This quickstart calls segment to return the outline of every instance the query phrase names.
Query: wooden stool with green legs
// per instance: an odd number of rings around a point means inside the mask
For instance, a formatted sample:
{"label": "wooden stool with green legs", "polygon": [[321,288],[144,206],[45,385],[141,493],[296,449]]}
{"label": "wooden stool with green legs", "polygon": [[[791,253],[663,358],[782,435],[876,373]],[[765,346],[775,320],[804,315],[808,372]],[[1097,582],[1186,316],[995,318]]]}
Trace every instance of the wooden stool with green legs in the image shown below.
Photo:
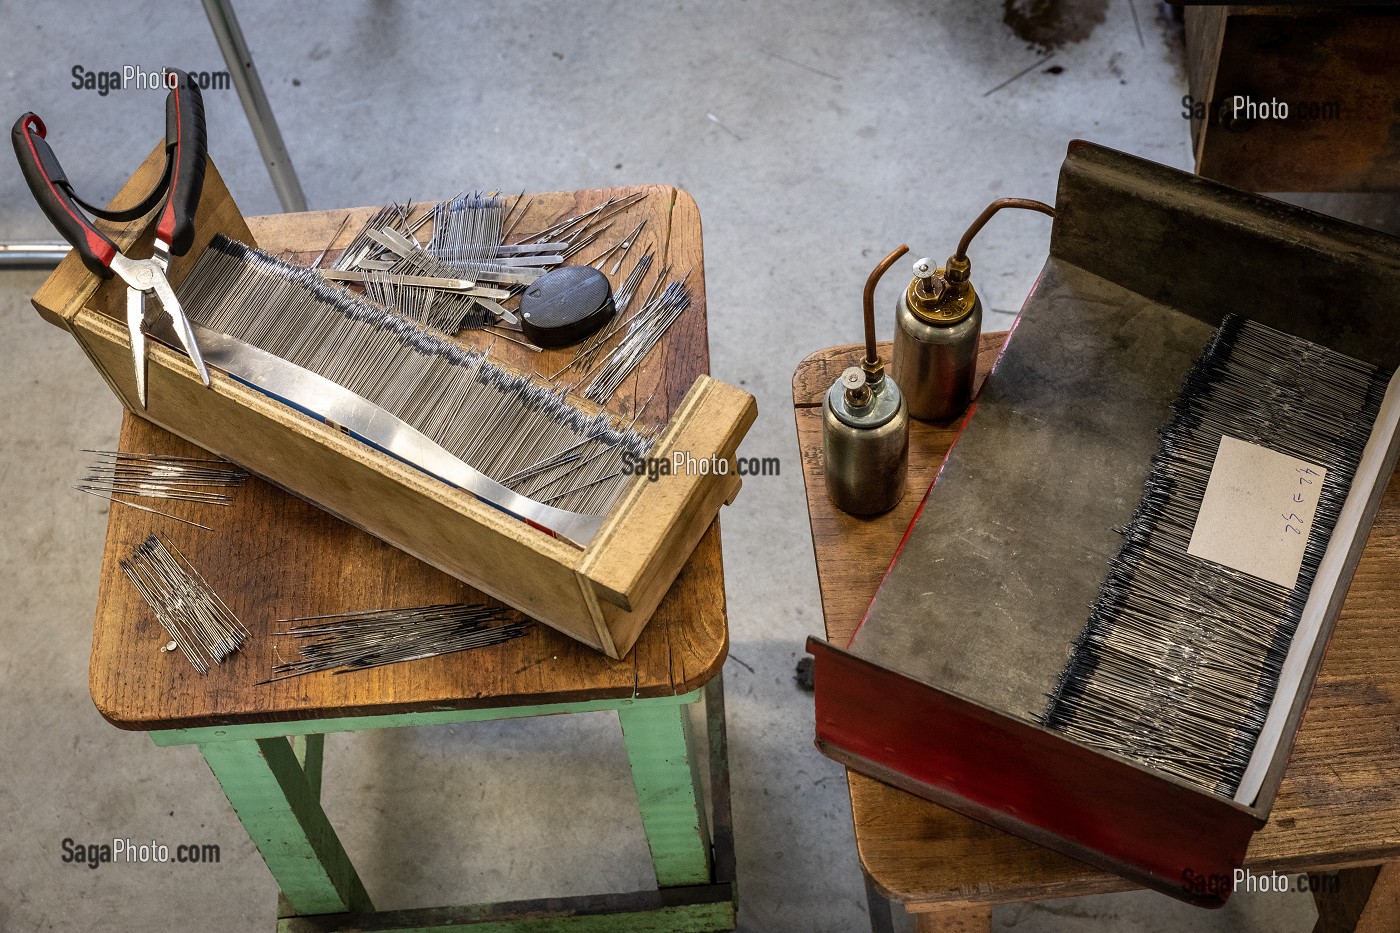
{"label": "wooden stool with green legs", "polygon": [[[717,931],[735,928],[735,881],[721,677],[728,639],[718,522],[709,528],[629,656],[617,662],[542,625],[500,645],[343,675],[320,673],[262,685],[286,640],[265,637],[275,619],[372,608],[486,601],[482,594],[275,487],[253,478],[226,509],[169,502],[172,514],[195,508],[213,533],[131,509],[112,507],[107,534],[90,672],[92,694],[99,711],[118,728],[147,731],[157,746],[196,745],[264,859],[280,891],[279,930],[288,933],[339,930],[588,933],[607,931]],[[469,722],[604,710],[618,715],[658,887],[642,892],[377,913],[320,803],[323,735],[336,732]],[[175,652],[161,653],[165,635],[118,565],[152,529],[164,530],[254,633],[241,650],[203,676]],[[661,420],[708,364],[702,283],[696,316],[669,341],[656,395],[669,396]],[[335,212],[250,219],[258,243],[275,251],[300,251],[329,238],[339,220]],[[122,425],[122,450],[200,457],[200,449],[128,413]],[[698,216],[690,229],[675,218],[668,236],[673,260],[700,270]],[[706,728],[693,723],[692,709],[703,710]]]}

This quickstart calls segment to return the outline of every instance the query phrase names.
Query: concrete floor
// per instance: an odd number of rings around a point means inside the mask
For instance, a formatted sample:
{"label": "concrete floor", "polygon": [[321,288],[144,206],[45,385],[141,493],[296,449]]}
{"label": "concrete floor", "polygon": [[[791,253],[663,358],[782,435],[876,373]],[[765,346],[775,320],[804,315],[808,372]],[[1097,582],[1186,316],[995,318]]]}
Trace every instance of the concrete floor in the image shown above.
{"label": "concrete floor", "polygon": [[[1003,25],[998,4],[975,0],[773,3],[539,2],[461,6],[382,2],[277,4],[247,0],[238,10],[312,208],[443,197],[468,186],[540,191],[651,181],[681,184],[695,195],[705,219],[714,373],[756,393],[761,419],[744,446],[748,455],[782,457],[781,477],[752,480],[723,520],[733,653],[726,669],[743,930],[856,931],[868,924],[841,769],[812,748],[812,702],[791,677],[805,637],[822,627],[790,407],[790,373],[809,351],[859,338],[859,290],[873,262],[898,243],[941,259],[965,224],[995,195],[1050,199],[1066,141],[1080,136],[1183,168],[1189,161],[1180,39],[1150,0],[1087,3],[1082,40],[1060,46],[1052,62],[991,93],[1040,55]],[[8,518],[0,613],[0,930],[270,929],[275,885],[193,749],[161,749],[104,723],[88,699],[86,668],[106,508],[67,489],[85,460],[78,448],[114,446],[119,407],[67,337],[38,320],[27,303],[43,273],[0,272],[0,482]],[[650,871],[614,718],[602,715],[330,738],[326,804],[379,907],[402,907],[644,888]],[[72,68],[225,68],[197,3],[48,6],[3,0],[0,116],[39,110],[70,174],[90,199],[110,197],[160,132],[160,96],[131,90],[104,95],[70,88]],[[1142,893],[999,908],[996,928],[1028,933],[1083,931],[1303,931],[1314,921],[1306,895],[1238,896],[1215,914]],[[991,330],[1006,327],[1043,261],[1049,227],[1044,217],[1001,216],[974,250]],[[206,94],[212,153],[245,214],[279,209],[235,93]],[[219,866],[77,866],[60,863],[60,840],[102,841],[117,837],[219,843]],[[0,170],[0,239],[54,238],[16,170]],[[888,335],[899,273],[878,294],[882,335]],[[764,48],[826,72],[821,75],[775,58]]]}

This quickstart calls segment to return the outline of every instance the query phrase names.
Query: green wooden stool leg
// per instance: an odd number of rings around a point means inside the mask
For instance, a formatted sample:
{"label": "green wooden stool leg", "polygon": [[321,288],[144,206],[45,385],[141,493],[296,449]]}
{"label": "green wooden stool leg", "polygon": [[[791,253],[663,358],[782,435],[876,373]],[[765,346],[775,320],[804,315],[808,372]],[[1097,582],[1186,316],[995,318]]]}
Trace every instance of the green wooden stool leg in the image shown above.
{"label": "green wooden stool leg", "polygon": [[705,884],[711,881],[710,842],[700,783],[699,764],[686,705],[653,703],[641,699],[632,706],[618,711],[642,818],[659,887]]}
{"label": "green wooden stool leg", "polygon": [[200,750],[274,877],[292,910],[299,915],[370,911],[373,907],[350,861],[320,805],[318,795],[286,737],[263,739],[250,739],[200,744]]}
{"label": "green wooden stool leg", "polygon": [[303,771],[315,797],[319,800],[321,789],[322,771],[324,752],[324,734],[314,733],[303,735],[297,735],[289,737],[293,751]]}

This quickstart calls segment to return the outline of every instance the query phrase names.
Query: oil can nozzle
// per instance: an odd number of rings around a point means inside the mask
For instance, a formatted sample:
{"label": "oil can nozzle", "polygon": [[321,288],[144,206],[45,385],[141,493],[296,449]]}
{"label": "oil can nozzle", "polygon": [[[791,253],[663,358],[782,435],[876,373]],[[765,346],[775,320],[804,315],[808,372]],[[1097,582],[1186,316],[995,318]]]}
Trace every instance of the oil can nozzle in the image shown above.
{"label": "oil can nozzle", "polygon": [[859,367],[850,367],[843,371],[840,381],[844,389],[844,397],[847,405],[853,410],[862,410],[868,407],[873,397],[871,386],[867,382],[865,372]]}
{"label": "oil can nozzle", "polygon": [[872,386],[877,385],[884,377],[884,366],[877,353],[875,330],[874,295],[876,286],[883,275],[892,265],[908,251],[908,245],[901,245],[878,264],[867,279],[863,295],[866,353],[861,367],[866,376],[866,382]]}

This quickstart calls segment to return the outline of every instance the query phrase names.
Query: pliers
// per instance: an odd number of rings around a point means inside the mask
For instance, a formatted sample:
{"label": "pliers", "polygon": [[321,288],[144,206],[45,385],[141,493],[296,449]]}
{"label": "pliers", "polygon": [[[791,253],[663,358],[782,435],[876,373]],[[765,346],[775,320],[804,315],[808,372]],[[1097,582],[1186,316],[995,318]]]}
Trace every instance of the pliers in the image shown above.
{"label": "pliers", "polygon": [[[170,257],[184,255],[194,243],[194,215],[202,191],[207,151],[207,141],[203,101],[199,88],[183,72],[170,70],[172,85],[166,103],[166,166],[161,180],[140,204],[119,212],[96,207],[78,197],[46,139],[46,125],[31,111],[19,117],[12,130],[12,143],[28,185],[43,211],[93,273],[107,279],[115,272],[127,283],[127,319],[138,399],[143,409],[147,407],[147,371],[146,328],[162,309],[175,326],[175,335],[190,357],[205,385],[211,380],[189,322],[166,276]],[[143,217],[165,197],[165,203],[156,227],[154,254],[145,260],[126,256],[89,220],[80,207],[108,221],[127,222]]]}

